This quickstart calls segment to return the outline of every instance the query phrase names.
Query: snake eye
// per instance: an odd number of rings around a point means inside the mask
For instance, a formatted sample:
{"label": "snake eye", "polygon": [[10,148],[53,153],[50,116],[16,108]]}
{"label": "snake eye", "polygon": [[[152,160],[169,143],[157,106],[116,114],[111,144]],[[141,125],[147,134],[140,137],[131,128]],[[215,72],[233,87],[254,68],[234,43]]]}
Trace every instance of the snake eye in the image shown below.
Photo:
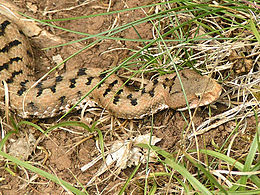
{"label": "snake eye", "polygon": [[202,98],[202,95],[199,93],[198,93],[196,94],[195,94],[199,100],[200,99]]}

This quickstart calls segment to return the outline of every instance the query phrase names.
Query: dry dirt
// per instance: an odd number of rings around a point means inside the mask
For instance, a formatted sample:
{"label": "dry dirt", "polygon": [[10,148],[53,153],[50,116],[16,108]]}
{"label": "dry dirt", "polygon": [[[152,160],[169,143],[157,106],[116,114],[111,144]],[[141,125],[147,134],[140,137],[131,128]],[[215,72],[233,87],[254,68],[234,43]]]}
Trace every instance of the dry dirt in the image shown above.
{"label": "dry dirt", "polygon": [[[100,167],[101,162],[98,163],[89,170],[85,172],[81,172],[80,167],[88,163],[100,154],[96,147],[96,135],[86,140],[88,134],[80,135],[64,130],[56,130],[51,133],[49,137],[45,137],[38,131],[28,126],[24,126],[22,135],[13,136],[13,139],[26,134],[32,133],[38,141],[37,147],[29,159],[32,162],[41,164],[41,168],[56,175],[60,178],[73,184],[77,183],[74,176],[84,185],[90,180]],[[14,0],[14,3],[22,9],[24,13],[39,19],[44,19],[65,18],[106,12],[108,8],[108,1],[93,1],[84,6],[80,6],[67,11],[62,9],[75,7],[82,1],[70,0]],[[106,40],[95,45],[78,56],[68,63],[61,71],[82,67],[114,67],[132,53],[128,50],[115,48],[128,48],[135,49],[142,46],[142,43],[122,41]],[[179,112],[171,110],[166,110],[158,113],[154,117],[154,129],[153,134],[162,139],[158,146],[169,152],[176,151],[189,145],[189,148],[195,148],[195,142],[193,138],[190,144],[188,140],[183,138],[183,132],[190,118],[188,112],[183,112],[183,115]],[[15,172],[16,176],[12,176],[6,170],[0,169],[0,176],[5,179],[0,183],[0,194],[65,194],[64,190],[61,186],[47,180],[40,176],[30,184],[21,178],[28,179],[25,174],[24,170],[11,166]],[[110,28],[114,22],[118,25],[124,24],[146,16],[143,11],[139,10],[132,12],[126,12],[112,15],[72,21],[53,22],[53,24],[66,28],[92,34],[96,34],[104,31]],[[223,145],[226,140],[235,127],[236,122],[229,122],[197,137],[199,148],[215,149]],[[113,176],[103,181],[111,173],[106,173],[100,176],[100,184],[97,179],[97,185],[86,188],[90,194],[95,194],[104,190],[103,194],[113,194],[117,192],[121,189],[125,179],[129,177],[134,167],[122,171],[118,176]],[[249,141],[255,132],[255,119],[252,117],[247,119],[247,125],[246,132],[240,135],[241,139],[236,139],[233,148],[236,152],[233,157],[238,158],[242,156],[248,149],[249,145]],[[152,25],[149,23],[145,23],[116,35],[125,38],[137,38],[151,39],[152,35],[151,31]],[[111,130],[109,125],[99,126],[104,133],[104,143],[110,143],[115,140],[120,139],[124,140],[130,136],[123,128],[119,128]],[[140,1],[136,0],[132,1],[125,1],[117,0],[112,2],[110,11],[123,9],[127,7],[134,7],[149,4],[156,1],[148,0]],[[148,117],[143,120],[134,122],[134,130],[138,129],[138,132],[131,133],[131,135],[145,134],[150,131],[151,123],[151,117]],[[44,26],[49,31],[69,41],[78,39],[84,37],[45,26]],[[208,116],[208,107],[203,107],[198,109],[193,119],[194,125],[198,127]],[[37,66],[37,74],[40,77],[54,65],[50,58],[45,61],[46,66]],[[137,186],[144,186],[144,180],[137,180],[130,185],[126,191],[130,192],[136,187],[134,194],[143,193]],[[61,53],[64,58],[70,55],[71,52],[65,47],[49,51],[48,55]],[[217,110],[212,109],[212,116],[220,113],[225,110],[225,107],[216,102]],[[44,128],[54,121],[32,121]],[[161,165],[151,163],[150,168],[152,172],[158,171],[162,169]],[[62,120],[80,120],[77,112]],[[141,166],[138,176],[145,175],[145,166]],[[72,130],[83,134],[84,129],[77,127]],[[43,11],[56,10],[56,11],[43,16]],[[29,171],[29,179],[35,174]],[[94,40],[88,40],[81,44],[86,44]],[[84,138],[83,142],[76,146],[74,146]],[[42,55],[38,52],[37,57]],[[92,120],[98,119],[97,117]]]}

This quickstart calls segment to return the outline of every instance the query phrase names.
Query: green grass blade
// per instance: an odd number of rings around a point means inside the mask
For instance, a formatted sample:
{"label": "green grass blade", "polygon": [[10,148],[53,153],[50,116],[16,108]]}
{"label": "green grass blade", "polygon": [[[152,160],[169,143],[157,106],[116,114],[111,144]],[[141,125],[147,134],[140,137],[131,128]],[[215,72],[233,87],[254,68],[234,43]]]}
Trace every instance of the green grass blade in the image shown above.
{"label": "green grass blade", "polygon": [[[249,152],[246,158],[245,164],[243,170],[245,172],[250,172],[251,170],[251,168],[253,161],[257,154],[256,153],[258,148],[257,147],[258,143],[257,145],[257,135],[258,137],[257,133],[255,137],[254,137],[253,141],[249,150]],[[247,179],[248,181],[248,176],[244,175],[245,176],[241,176],[240,184],[242,185],[246,185]],[[245,190],[245,187],[240,187],[240,190]]]}
{"label": "green grass blade", "polygon": [[139,169],[139,168],[141,164],[140,162],[135,168],[131,174],[128,178],[124,185],[121,189],[119,193],[117,194],[122,195],[123,194],[126,188],[130,182],[130,181]]}
{"label": "green grass blade", "polygon": [[195,189],[199,191],[199,193],[207,195],[211,195],[212,193],[201,183],[194,177],[189,173],[189,171],[182,166],[176,163],[173,159],[167,158],[165,160],[165,164],[171,167],[178,172],[185,178],[187,179],[194,188]]}
{"label": "green grass blade", "polygon": [[2,156],[15,163],[25,168],[50,180],[60,185],[65,187],[67,189],[75,194],[82,195],[86,194],[82,192],[81,191],[74,187],[69,183],[63,180],[58,178],[55,176],[40,169],[33,166],[26,162],[19,160],[19,159],[9,155],[1,151],[0,152],[0,156]]}
{"label": "green grass blade", "polygon": [[156,194],[157,186],[156,182],[154,182],[152,187],[148,194],[148,195],[152,195]]}
{"label": "green grass blade", "polygon": [[250,27],[256,38],[260,45],[260,36],[259,32],[256,27],[254,22],[251,18],[250,21]]}
{"label": "green grass blade", "polygon": [[17,131],[12,131],[8,132],[0,142],[0,149],[1,151],[3,147],[6,142],[10,136],[17,133]]}
{"label": "green grass blade", "polygon": [[[250,190],[240,191],[232,192],[228,192],[228,195],[255,195],[260,194],[260,189],[258,190]],[[224,193],[217,192],[214,194],[221,195]]]}
{"label": "green grass blade", "polygon": [[244,167],[244,165],[236,160],[232,158],[227,156],[224,154],[210,150],[202,149],[200,149],[199,152],[212,156],[213,156],[222,160],[235,167],[239,170],[242,171]]}
{"label": "green grass blade", "polygon": [[41,127],[31,122],[27,121],[22,121],[20,122],[19,122],[17,126],[19,127],[17,128],[21,128],[21,125],[25,125],[23,124],[31,126],[38,130],[44,134],[45,132]]}
{"label": "green grass blade", "polygon": [[194,162],[196,161],[192,159],[192,157],[187,154],[185,154],[185,157],[197,167],[198,167],[198,169],[202,171],[209,180],[221,191],[226,195],[228,194],[228,193],[216,179],[212,174],[208,171],[200,164],[196,162]]}
{"label": "green grass blade", "polygon": [[89,129],[89,126],[82,122],[76,121],[64,121],[66,122],[61,122],[55,125],[54,125],[46,130],[44,133],[47,134],[51,131],[57,128],[67,126],[74,126],[81,127],[85,129],[90,132],[94,132],[93,131],[90,127]]}

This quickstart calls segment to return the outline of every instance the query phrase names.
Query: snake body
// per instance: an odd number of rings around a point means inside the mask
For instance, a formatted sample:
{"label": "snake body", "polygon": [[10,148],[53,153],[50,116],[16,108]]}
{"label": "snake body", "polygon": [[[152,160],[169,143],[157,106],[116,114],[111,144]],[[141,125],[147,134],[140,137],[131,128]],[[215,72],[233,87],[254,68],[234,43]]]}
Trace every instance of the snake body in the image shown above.
{"label": "snake body", "polygon": [[[157,77],[141,89],[135,90],[123,85],[124,83],[117,75],[113,74],[108,77],[104,82],[100,83],[108,74],[103,69],[93,68],[83,68],[65,73],[61,75],[38,82],[36,86],[32,87],[35,84],[33,55],[31,47],[27,38],[14,22],[10,21],[7,17],[0,15],[0,102],[3,103],[5,99],[5,90],[3,86],[3,81],[7,83],[8,89],[10,108],[24,118],[32,117],[45,118],[55,116],[65,112],[75,104],[80,98],[91,90],[96,87],[89,95],[85,101],[91,101],[106,109],[113,115],[120,118],[141,118],[146,115],[169,107],[174,109],[185,107],[186,103],[180,82],[176,74],[170,74]],[[190,70],[182,70],[179,73],[190,107],[195,107],[199,105],[205,105],[214,101],[219,97],[221,90],[221,86],[213,79],[200,75],[194,71]]]}

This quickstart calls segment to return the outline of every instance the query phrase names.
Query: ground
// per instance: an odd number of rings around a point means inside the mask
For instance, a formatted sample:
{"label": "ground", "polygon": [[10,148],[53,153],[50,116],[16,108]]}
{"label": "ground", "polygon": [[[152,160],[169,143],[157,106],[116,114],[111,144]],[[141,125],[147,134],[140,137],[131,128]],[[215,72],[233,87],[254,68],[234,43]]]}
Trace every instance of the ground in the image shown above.
{"label": "ground", "polygon": [[[96,147],[97,134],[88,134],[85,129],[79,127],[56,129],[47,137],[37,130],[29,126],[24,125],[21,133],[12,137],[14,140],[32,133],[37,140],[33,153],[29,158],[33,165],[45,170],[72,184],[77,183],[75,176],[83,186],[92,178],[101,166],[102,160],[83,173],[80,168],[101,154]],[[191,117],[188,111],[181,112],[168,109],[154,115],[152,124],[152,116],[132,122],[127,121],[125,127],[113,123],[115,119],[110,119],[97,127],[102,130],[105,144],[109,144],[116,140],[124,140],[132,136],[149,133],[153,125],[153,134],[162,140],[156,145],[168,152],[173,152],[182,150],[200,148],[216,150],[226,146],[226,142],[238,124],[235,120],[224,123],[196,137],[197,145],[194,138],[186,138],[193,132],[192,127],[187,130]],[[38,19],[49,19],[66,18],[101,13],[144,5],[156,2],[152,0],[136,1],[91,1],[82,6],[83,1],[69,0],[14,0],[13,2],[26,14]],[[130,49],[137,49],[143,46],[141,42],[137,42],[109,40],[104,40],[97,43],[74,58],[54,74],[81,67],[97,67],[104,68],[116,66],[126,58],[132,54]],[[27,170],[19,169],[10,163],[10,167],[15,175],[13,175],[5,169],[0,169],[1,177],[5,179],[0,183],[0,190],[1,194],[44,194],[65,194],[65,189],[58,185],[38,175],[30,184],[24,181],[32,178],[34,174],[30,172],[26,175]],[[114,26],[126,24],[146,16],[142,9],[137,10],[110,15],[99,16],[94,18],[68,21],[56,21],[51,23],[64,28],[92,34],[102,33]],[[134,166],[121,171],[118,175],[111,175],[109,171],[100,176],[97,180],[86,189],[90,194],[95,194],[99,191],[105,194],[114,194],[120,190],[125,181],[133,171]],[[240,139],[234,139],[232,146],[232,157],[239,160],[248,150],[256,129],[255,116],[244,118],[245,129],[238,127],[236,136]],[[228,107],[222,103],[220,98],[211,109],[207,106],[197,109],[192,119],[195,129],[211,116],[215,116],[226,111]],[[147,22],[116,34],[122,38],[141,39],[153,39],[152,24]],[[85,36],[71,33],[43,25],[42,27],[68,41],[76,40]],[[36,73],[39,78],[54,65],[51,58],[44,59],[44,66],[37,64]],[[62,54],[63,60],[74,52],[64,47],[48,51],[47,56]],[[137,186],[143,185],[144,180],[137,180],[128,187],[128,192],[143,193]],[[55,123],[57,119],[31,121],[45,129]],[[61,121],[81,120],[79,111],[66,117]],[[99,117],[94,114],[89,114],[83,121],[90,125]],[[157,172],[164,168],[160,165],[150,163],[151,172]],[[145,176],[145,165],[141,165],[137,176]],[[95,39],[86,40],[80,43],[86,45]],[[39,52],[34,54],[38,59],[43,54]],[[118,120],[122,125],[125,120]],[[149,8],[145,8],[146,12],[150,12]],[[15,116],[17,121],[23,120]],[[33,49],[38,49],[36,44]]]}

